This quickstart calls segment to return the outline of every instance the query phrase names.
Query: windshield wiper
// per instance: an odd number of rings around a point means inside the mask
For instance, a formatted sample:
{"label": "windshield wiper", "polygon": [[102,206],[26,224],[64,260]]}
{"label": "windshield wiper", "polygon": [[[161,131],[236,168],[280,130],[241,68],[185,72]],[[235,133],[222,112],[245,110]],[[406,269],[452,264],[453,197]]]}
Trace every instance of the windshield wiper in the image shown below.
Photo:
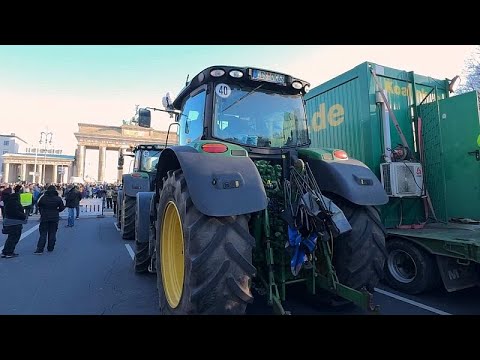
{"label": "windshield wiper", "polygon": [[227,110],[231,107],[238,103],[245,98],[260,88],[265,84],[263,83],[260,84],[260,85],[249,92],[243,96],[241,97],[226,108],[221,110],[221,112],[223,112]]}

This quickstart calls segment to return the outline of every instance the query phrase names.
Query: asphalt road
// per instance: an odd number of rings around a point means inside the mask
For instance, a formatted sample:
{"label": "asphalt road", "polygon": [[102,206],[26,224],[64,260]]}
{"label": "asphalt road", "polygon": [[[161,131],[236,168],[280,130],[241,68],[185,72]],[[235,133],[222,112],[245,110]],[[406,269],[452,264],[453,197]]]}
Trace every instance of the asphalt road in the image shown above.
{"label": "asphalt road", "polygon": [[[156,277],[151,274],[135,274],[133,270],[133,241],[123,241],[114,225],[114,219],[108,212],[106,217],[76,220],[74,228],[65,228],[66,220],[61,220],[57,236],[57,245],[52,253],[46,252],[42,255],[34,255],[38,234],[38,221],[32,217],[24,227],[22,238],[15,251],[21,255],[17,258],[0,259],[0,284],[2,291],[0,298],[0,315],[20,314],[35,315],[41,314],[82,315],[115,314],[142,315],[158,315]],[[468,289],[452,293],[439,289],[431,293],[414,296],[399,293],[381,284],[374,296],[375,303],[380,306],[380,315],[435,315],[460,314],[465,315],[480,314],[480,288]],[[363,311],[353,306],[334,308],[328,305],[306,304],[294,296],[284,306],[294,314],[303,315],[319,314],[363,314]],[[254,303],[247,308],[247,314],[271,314],[271,310],[261,296],[256,296]],[[0,239],[0,248],[4,245],[6,235],[1,234]]]}

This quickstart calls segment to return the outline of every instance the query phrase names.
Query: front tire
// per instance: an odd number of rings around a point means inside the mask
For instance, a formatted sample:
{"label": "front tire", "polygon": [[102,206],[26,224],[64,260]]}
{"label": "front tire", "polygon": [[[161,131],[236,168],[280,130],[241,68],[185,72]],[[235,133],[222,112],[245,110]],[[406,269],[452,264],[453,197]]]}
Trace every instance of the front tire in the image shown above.
{"label": "front tire", "polygon": [[122,238],[126,240],[131,240],[135,238],[135,213],[136,197],[132,197],[125,194],[124,197],[124,205],[123,210],[121,215],[122,217],[122,224],[121,228],[122,234]]}
{"label": "front tire", "polygon": [[117,225],[120,229],[121,227],[121,212],[123,201],[123,192],[122,190],[118,190],[117,197],[117,202],[116,215]]}
{"label": "front tire", "polygon": [[150,264],[151,258],[149,254],[149,243],[135,241],[135,248],[134,265],[134,269],[136,273],[144,273],[148,272],[148,268]]}
{"label": "front tire", "polygon": [[351,225],[352,231],[346,234],[340,236],[334,240],[333,253],[333,265],[335,269],[340,283],[357,290],[361,290],[363,288],[372,293],[380,280],[384,277],[384,264],[386,259],[387,253],[385,245],[385,231],[380,219],[380,215],[376,208],[369,206],[360,206],[352,203],[343,198],[331,197],[335,203],[344,213]]}
{"label": "front tire", "polygon": [[157,211],[156,247],[157,251],[156,261],[159,302],[161,314],[244,314],[248,303],[254,301],[250,289],[251,278],[256,270],[252,263],[252,251],[255,241],[248,231],[248,215],[222,217],[210,217],[200,213],[192,202],[182,170],[168,171],[164,180]]}
{"label": "front tire", "polygon": [[152,222],[151,221],[151,206],[154,193],[150,192],[138,192],[136,198],[135,223],[135,245],[134,268],[135,272],[140,273],[144,273],[149,271],[149,267],[151,263],[150,247]]}

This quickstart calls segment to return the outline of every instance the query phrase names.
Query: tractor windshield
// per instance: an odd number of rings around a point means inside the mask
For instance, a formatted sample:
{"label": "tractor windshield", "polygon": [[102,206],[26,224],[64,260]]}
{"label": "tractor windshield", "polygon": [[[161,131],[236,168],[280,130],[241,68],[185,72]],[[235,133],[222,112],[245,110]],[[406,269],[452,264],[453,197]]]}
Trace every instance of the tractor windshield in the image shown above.
{"label": "tractor windshield", "polygon": [[240,144],[261,147],[273,147],[280,148],[308,144],[308,136],[304,105],[301,95],[287,95],[264,89],[260,86],[249,88],[241,87],[237,85],[217,84],[215,91],[215,97],[213,135],[219,139]]}
{"label": "tractor windshield", "polygon": [[160,155],[160,151],[156,150],[144,150],[141,155],[141,162],[140,171],[150,172],[154,172],[156,171],[156,167]]}

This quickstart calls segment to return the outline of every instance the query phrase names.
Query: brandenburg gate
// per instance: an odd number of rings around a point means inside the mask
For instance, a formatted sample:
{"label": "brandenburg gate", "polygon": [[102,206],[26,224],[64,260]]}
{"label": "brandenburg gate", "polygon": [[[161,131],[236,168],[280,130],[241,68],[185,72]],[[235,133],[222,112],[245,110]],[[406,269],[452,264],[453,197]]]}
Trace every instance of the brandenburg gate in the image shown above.
{"label": "brandenburg gate", "polygon": [[[98,149],[98,174],[97,181],[102,183],[105,179],[105,172],[106,150],[115,150],[119,152],[123,149],[140,144],[165,144],[167,137],[167,131],[160,131],[149,128],[145,128],[134,125],[110,126],[98,125],[94,124],[78,123],[79,131],[74,133],[78,144],[75,156],[75,166],[76,168],[75,175],[83,179],[85,175],[85,163],[86,149]],[[176,132],[171,132],[168,136],[168,145],[173,145],[178,143]],[[120,181],[122,174],[117,174],[117,181]]]}

